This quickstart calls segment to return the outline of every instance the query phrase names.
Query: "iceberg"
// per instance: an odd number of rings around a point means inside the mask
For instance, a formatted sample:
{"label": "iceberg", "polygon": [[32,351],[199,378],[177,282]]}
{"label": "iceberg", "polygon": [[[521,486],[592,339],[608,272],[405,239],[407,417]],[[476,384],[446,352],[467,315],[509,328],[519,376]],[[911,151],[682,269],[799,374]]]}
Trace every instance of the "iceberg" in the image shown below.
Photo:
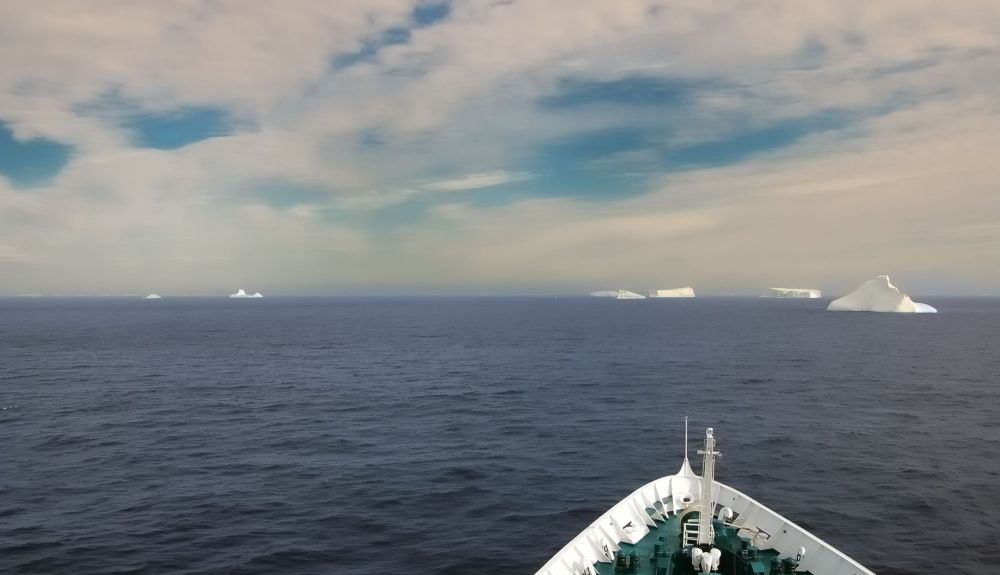
{"label": "iceberg", "polygon": [[696,297],[693,288],[689,287],[680,287],[682,288],[666,289],[658,289],[650,290],[648,297],[651,298],[675,298]]}
{"label": "iceberg", "polygon": [[589,292],[591,297],[596,297],[617,298],[619,291],[617,290],[604,290],[600,291]]}
{"label": "iceberg", "polygon": [[864,283],[853,292],[831,302],[827,308],[828,311],[860,311],[910,313],[935,313],[938,311],[933,307],[923,303],[913,302],[909,296],[900,292],[898,288],[891,283],[888,275],[882,275]]}
{"label": "iceberg", "polygon": [[626,290],[620,289],[618,290],[606,290],[590,292],[590,297],[597,297],[619,299],[646,299],[643,295]]}
{"label": "iceberg", "polygon": [[149,300],[162,299],[160,295],[153,293],[152,293],[142,298]]}
{"label": "iceberg", "polygon": [[821,290],[817,289],[801,288],[788,288],[772,287],[760,295],[760,297],[775,298],[806,298],[813,299],[822,297]]}
{"label": "iceberg", "polygon": [[236,293],[228,295],[231,298],[263,298],[263,296],[260,292],[256,292],[253,294],[247,294],[244,289],[240,288]]}
{"label": "iceberg", "polygon": [[615,299],[624,300],[642,299],[646,299],[646,297],[640,294],[633,292],[625,290],[618,290]]}

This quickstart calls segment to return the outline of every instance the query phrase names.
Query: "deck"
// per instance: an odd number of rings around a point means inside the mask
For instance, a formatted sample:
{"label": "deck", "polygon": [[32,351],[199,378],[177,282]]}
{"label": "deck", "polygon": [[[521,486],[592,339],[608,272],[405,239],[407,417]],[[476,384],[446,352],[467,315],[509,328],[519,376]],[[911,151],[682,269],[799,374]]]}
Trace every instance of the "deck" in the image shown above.
{"label": "deck", "polygon": [[[654,528],[635,544],[622,542],[613,562],[599,562],[594,565],[593,575],[682,575],[696,573],[691,566],[689,557],[683,553],[681,519],[673,514],[664,521],[657,520]],[[788,558],[782,563],[780,553],[772,549],[756,549],[748,540],[737,535],[737,530],[719,521],[715,521],[716,541],[715,546],[724,552],[718,573],[722,575],[813,575],[808,571],[795,570]],[[693,513],[684,521],[697,520],[697,513]]]}

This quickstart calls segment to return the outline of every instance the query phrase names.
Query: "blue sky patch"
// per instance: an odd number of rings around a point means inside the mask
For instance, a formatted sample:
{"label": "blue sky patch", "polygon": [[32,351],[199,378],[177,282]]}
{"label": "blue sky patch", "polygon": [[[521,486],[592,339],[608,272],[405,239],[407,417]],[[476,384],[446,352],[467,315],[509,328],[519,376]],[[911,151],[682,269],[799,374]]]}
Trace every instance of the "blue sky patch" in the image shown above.
{"label": "blue sky patch", "polygon": [[122,122],[124,127],[133,131],[135,144],[140,147],[167,150],[177,149],[202,140],[232,134],[234,126],[232,119],[224,109],[212,106],[188,107],[163,113],[148,113],[138,112],[127,115]]}
{"label": "blue sky patch", "polygon": [[65,166],[69,160],[73,149],[72,146],[57,141],[41,138],[20,141],[15,139],[14,135],[5,122],[0,121],[0,174],[8,179],[15,188],[25,188],[43,185],[51,181]]}
{"label": "blue sky patch", "polygon": [[408,43],[411,33],[410,29],[399,27],[385,29],[377,38],[364,41],[358,51],[339,54],[333,58],[332,67],[337,70],[343,69],[375,58],[379,51],[385,47]]}
{"label": "blue sky patch", "polygon": [[753,155],[790,146],[809,135],[843,127],[849,120],[848,114],[834,110],[799,118],[782,120],[766,126],[738,131],[727,137],[712,141],[675,148],[665,153],[666,164],[673,169],[681,168],[723,166],[740,162]]}
{"label": "blue sky patch", "polygon": [[[533,198],[575,197],[603,201],[612,201],[645,192],[649,174],[632,174],[608,168],[604,163],[611,159],[626,155],[650,152],[656,168],[660,171],[665,168],[656,140],[656,131],[648,128],[623,128],[625,127],[584,132],[555,140],[528,151],[525,164],[519,164],[517,168],[529,170],[533,174],[532,178],[469,191],[463,194],[461,200],[478,206],[498,206]],[[438,199],[452,201],[453,197],[441,194]]]}
{"label": "blue sky patch", "polygon": [[378,150],[383,148],[386,144],[385,138],[380,131],[373,129],[367,129],[361,131],[356,137],[357,145],[361,148],[367,150]]}
{"label": "blue sky patch", "polygon": [[620,199],[645,192],[651,179],[663,174],[686,170],[733,165],[760,154],[791,146],[810,135],[845,127],[855,116],[840,110],[831,110],[808,116],[782,120],[761,126],[747,126],[749,118],[734,119],[734,125],[746,126],[715,140],[687,145],[679,145],[671,141],[672,129],[668,125],[617,128],[585,132],[550,142],[530,151],[530,163],[518,167],[535,173],[535,178],[468,194],[466,200],[479,205],[497,205],[532,197],[559,197],[570,196],[603,201]]}
{"label": "blue sky patch", "polygon": [[376,36],[363,41],[358,49],[352,52],[341,53],[334,56],[331,61],[331,67],[335,70],[341,70],[362,63],[373,60],[383,48],[408,43],[412,35],[412,30],[433,25],[446,19],[451,14],[451,4],[447,2],[423,2],[415,6],[410,17],[410,22],[403,26],[389,27]]}
{"label": "blue sky patch", "polygon": [[939,65],[941,61],[931,58],[920,58],[890,63],[873,68],[871,73],[873,77],[912,72]]}
{"label": "blue sky patch", "polygon": [[451,6],[449,2],[425,2],[417,5],[414,9],[412,15],[412,19],[415,25],[419,27],[424,27],[433,25],[447,18],[450,14],[451,10]]}
{"label": "blue sky patch", "polygon": [[607,105],[621,107],[648,106],[677,107],[687,105],[695,94],[719,86],[712,82],[699,79],[645,76],[636,75],[613,80],[575,79],[565,79],[559,82],[556,93],[541,99],[539,103],[543,109],[552,110],[569,109],[595,105]]}
{"label": "blue sky patch", "polygon": [[[475,193],[472,199],[478,203],[499,204],[506,197],[507,201],[529,197],[555,197],[564,196],[591,197],[611,200],[639,193],[643,179],[608,168],[602,164],[609,159],[631,154],[639,154],[656,149],[660,131],[647,127],[640,128],[622,127],[618,128],[589,131],[562,138],[545,144],[531,151],[530,163],[526,168],[537,176],[528,181],[519,182],[485,193]],[[654,161],[659,162],[659,157],[654,155]]]}
{"label": "blue sky patch", "polygon": [[644,148],[649,145],[650,133],[645,129],[623,127],[580,133],[545,144],[539,152],[540,167],[567,166],[576,165],[616,153]]}

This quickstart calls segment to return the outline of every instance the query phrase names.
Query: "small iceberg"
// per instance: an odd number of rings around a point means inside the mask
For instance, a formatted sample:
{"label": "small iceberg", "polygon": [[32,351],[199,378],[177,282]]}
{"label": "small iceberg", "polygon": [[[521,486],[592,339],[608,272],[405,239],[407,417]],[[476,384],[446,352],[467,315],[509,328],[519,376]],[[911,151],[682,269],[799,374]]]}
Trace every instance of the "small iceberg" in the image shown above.
{"label": "small iceberg", "polygon": [[909,296],[900,292],[898,288],[891,283],[888,275],[882,275],[864,283],[854,291],[830,303],[827,309],[829,311],[860,311],[906,313],[935,313],[938,311],[933,307],[923,303],[913,302]]}
{"label": "small iceberg", "polygon": [[625,300],[646,299],[646,297],[640,294],[626,290],[618,290],[615,299],[621,300]]}
{"label": "small iceberg", "polygon": [[817,289],[801,288],[788,288],[772,287],[760,295],[760,297],[771,298],[801,298],[816,299],[822,296],[821,290]]}
{"label": "small iceberg", "polygon": [[247,298],[263,298],[263,296],[260,292],[256,292],[252,294],[247,294],[244,289],[241,288],[235,293],[229,295],[230,298],[244,299]]}
{"label": "small iceberg", "polygon": [[695,297],[695,293],[692,287],[681,287],[681,288],[649,290],[649,298],[678,298]]}
{"label": "small iceberg", "polygon": [[150,300],[156,300],[161,299],[163,298],[159,295],[154,293],[151,293],[143,298],[143,299]]}
{"label": "small iceberg", "polygon": [[604,290],[600,291],[589,292],[591,297],[595,297],[616,298],[619,292],[618,290]]}

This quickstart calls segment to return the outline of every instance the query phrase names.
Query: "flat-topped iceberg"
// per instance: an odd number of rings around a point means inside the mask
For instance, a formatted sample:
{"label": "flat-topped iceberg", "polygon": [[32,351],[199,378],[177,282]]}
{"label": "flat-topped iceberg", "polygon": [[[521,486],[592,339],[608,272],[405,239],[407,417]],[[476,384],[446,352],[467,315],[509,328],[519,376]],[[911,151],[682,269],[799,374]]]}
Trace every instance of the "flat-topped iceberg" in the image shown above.
{"label": "flat-topped iceberg", "polygon": [[882,275],[864,283],[853,292],[831,302],[826,310],[833,311],[860,311],[910,313],[937,313],[936,309],[929,305],[912,301],[908,295],[901,293],[897,287],[893,285],[887,275]]}
{"label": "flat-topped iceberg", "polygon": [[790,288],[772,287],[760,295],[760,297],[779,298],[806,298],[813,299],[822,297],[821,290],[817,289],[801,288]]}
{"label": "flat-topped iceberg", "polygon": [[160,295],[153,293],[152,293],[142,298],[149,300],[162,299]]}
{"label": "flat-topped iceberg", "polygon": [[228,295],[231,298],[263,298],[263,296],[260,292],[256,292],[253,294],[247,294],[244,289],[240,288],[236,293]]}
{"label": "flat-topped iceberg", "polygon": [[643,295],[633,292],[625,290],[618,290],[617,294],[615,299],[623,300],[642,299],[647,299]]}
{"label": "flat-topped iceberg", "polygon": [[619,291],[617,290],[604,290],[600,291],[589,292],[591,297],[596,297],[617,298]]}
{"label": "flat-topped iceberg", "polygon": [[692,287],[680,287],[682,288],[664,289],[655,289],[649,291],[649,298],[674,298],[695,297],[695,293]]}
{"label": "flat-topped iceberg", "polygon": [[617,290],[606,290],[590,292],[590,297],[598,297],[618,299],[645,299],[645,296],[627,290],[619,289]]}

